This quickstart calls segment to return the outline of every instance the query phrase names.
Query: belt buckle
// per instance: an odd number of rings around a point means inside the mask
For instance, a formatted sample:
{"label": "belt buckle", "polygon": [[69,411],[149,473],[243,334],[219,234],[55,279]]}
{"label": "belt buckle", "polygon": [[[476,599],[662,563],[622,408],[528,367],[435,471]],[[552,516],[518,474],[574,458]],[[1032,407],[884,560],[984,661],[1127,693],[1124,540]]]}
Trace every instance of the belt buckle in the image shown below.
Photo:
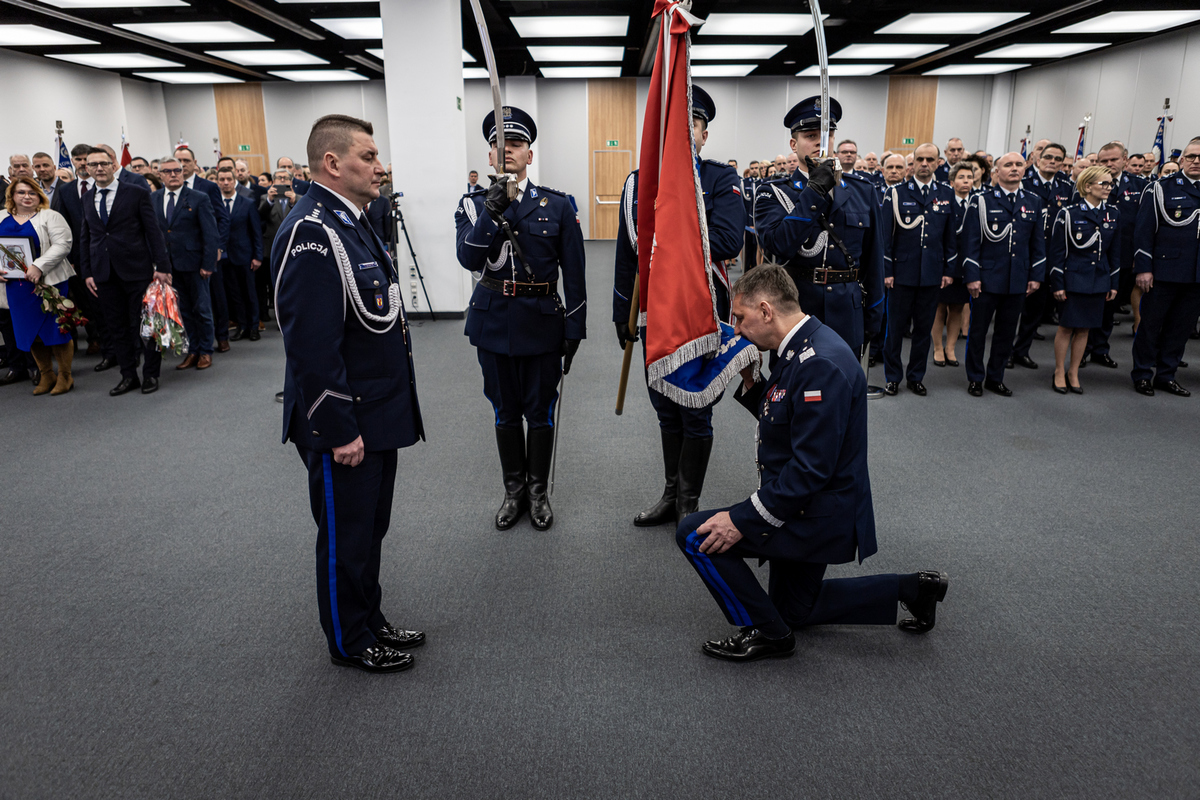
{"label": "belt buckle", "polygon": [[505,280],[502,286],[502,295],[508,297],[517,297],[517,287],[515,281]]}
{"label": "belt buckle", "polygon": [[813,273],[813,283],[819,285],[824,285],[828,284],[828,275],[829,269],[825,268],[816,268]]}

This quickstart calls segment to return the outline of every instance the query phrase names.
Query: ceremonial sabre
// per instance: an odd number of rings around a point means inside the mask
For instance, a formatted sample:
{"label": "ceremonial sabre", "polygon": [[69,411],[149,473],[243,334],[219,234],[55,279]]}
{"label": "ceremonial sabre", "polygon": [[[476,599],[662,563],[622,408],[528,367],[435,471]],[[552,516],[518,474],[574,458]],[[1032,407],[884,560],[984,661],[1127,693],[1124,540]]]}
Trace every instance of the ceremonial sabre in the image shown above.
{"label": "ceremonial sabre", "polygon": [[565,388],[565,373],[560,378],[558,390],[558,398],[555,405],[554,422],[554,434],[552,450],[552,456],[549,483],[549,495],[553,495],[555,483],[556,466],[558,446],[558,440],[559,424],[561,417],[561,410],[563,393]]}
{"label": "ceremonial sabre", "polygon": [[[485,18],[479,0],[470,0],[478,31],[483,48],[492,91],[497,137],[497,169],[500,180],[505,180],[505,153],[504,120],[498,73]],[[515,200],[518,189],[516,182],[507,180],[507,191],[509,200]]]}
{"label": "ceremonial sabre", "polygon": [[813,30],[817,46],[821,88],[821,105],[820,109],[821,133],[819,156],[821,160],[829,158],[829,137],[830,127],[828,57],[819,0],[808,0],[813,20]]}

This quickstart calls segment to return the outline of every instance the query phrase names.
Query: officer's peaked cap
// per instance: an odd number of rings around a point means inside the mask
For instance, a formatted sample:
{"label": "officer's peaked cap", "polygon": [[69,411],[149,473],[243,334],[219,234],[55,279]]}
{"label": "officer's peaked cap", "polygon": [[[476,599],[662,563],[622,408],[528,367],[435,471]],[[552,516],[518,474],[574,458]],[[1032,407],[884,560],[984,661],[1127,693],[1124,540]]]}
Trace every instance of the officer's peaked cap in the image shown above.
{"label": "officer's peaked cap", "polygon": [[[504,119],[504,133],[505,139],[521,140],[531,143],[535,141],[537,133],[537,129],[533,119],[528,113],[514,106],[502,106],[502,111]],[[496,139],[495,110],[487,114],[483,121],[482,130],[485,139],[490,143],[494,143]]]}
{"label": "officer's peaked cap", "polygon": [[[812,96],[801,101],[792,107],[785,117],[784,124],[791,132],[819,130],[821,123],[821,96]],[[835,130],[842,113],[841,105],[831,96],[829,102],[830,131]]]}
{"label": "officer's peaked cap", "polygon": [[704,120],[706,124],[710,122],[715,118],[716,114],[715,104],[709,94],[699,86],[692,84],[692,113],[693,117],[698,117]]}

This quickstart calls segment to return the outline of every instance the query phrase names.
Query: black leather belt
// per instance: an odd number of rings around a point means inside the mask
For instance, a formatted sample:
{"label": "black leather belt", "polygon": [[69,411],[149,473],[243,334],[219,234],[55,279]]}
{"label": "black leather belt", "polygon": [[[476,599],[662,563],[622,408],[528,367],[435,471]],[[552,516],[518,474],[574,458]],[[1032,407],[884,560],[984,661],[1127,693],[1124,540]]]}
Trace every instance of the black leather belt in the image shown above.
{"label": "black leather belt", "polygon": [[498,280],[485,275],[478,281],[484,287],[510,297],[549,296],[556,294],[557,290],[557,280],[543,283],[526,283],[507,280]]}
{"label": "black leather belt", "polygon": [[813,270],[812,282],[821,285],[856,282],[858,279],[858,269],[839,269],[818,268]]}

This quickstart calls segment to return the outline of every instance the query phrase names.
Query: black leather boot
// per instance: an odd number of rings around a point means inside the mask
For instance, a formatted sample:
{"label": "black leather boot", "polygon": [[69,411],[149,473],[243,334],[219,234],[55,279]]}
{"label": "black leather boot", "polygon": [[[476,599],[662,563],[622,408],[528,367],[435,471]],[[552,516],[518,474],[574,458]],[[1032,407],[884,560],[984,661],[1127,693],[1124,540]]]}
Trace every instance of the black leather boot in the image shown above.
{"label": "black leather boot", "polygon": [[713,438],[685,438],[681,449],[676,507],[676,522],[680,521],[689,514],[697,511],[713,443]]}
{"label": "black leather boot", "polygon": [[500,530],[507,530],[514,526],[528,508],[526,484],[525,433],[523,428],[499,428],[495,430],[505,489],[505,497],[495,517],[495,527]]}
{"label": "black leather boot", "polygon": [[552,526],[554,518],[547,494],[547,487],[554,442],[554,429],[549,427],[531,429],[528,431],[526,464],[528,473],[527,486],[530,507],[529,512],[531,522],[534,528],[541,531],[547,530]]}
{"label": "black leather boot", "polygon": [[650,508],[640,513],[635,517],[634,524],[639,527],[651,527],[670,522],[675,523],[677,491],[680,457],[684,439],[681,433],[670,433],[660,428],[664,463],[665,487],[661,499]]}

